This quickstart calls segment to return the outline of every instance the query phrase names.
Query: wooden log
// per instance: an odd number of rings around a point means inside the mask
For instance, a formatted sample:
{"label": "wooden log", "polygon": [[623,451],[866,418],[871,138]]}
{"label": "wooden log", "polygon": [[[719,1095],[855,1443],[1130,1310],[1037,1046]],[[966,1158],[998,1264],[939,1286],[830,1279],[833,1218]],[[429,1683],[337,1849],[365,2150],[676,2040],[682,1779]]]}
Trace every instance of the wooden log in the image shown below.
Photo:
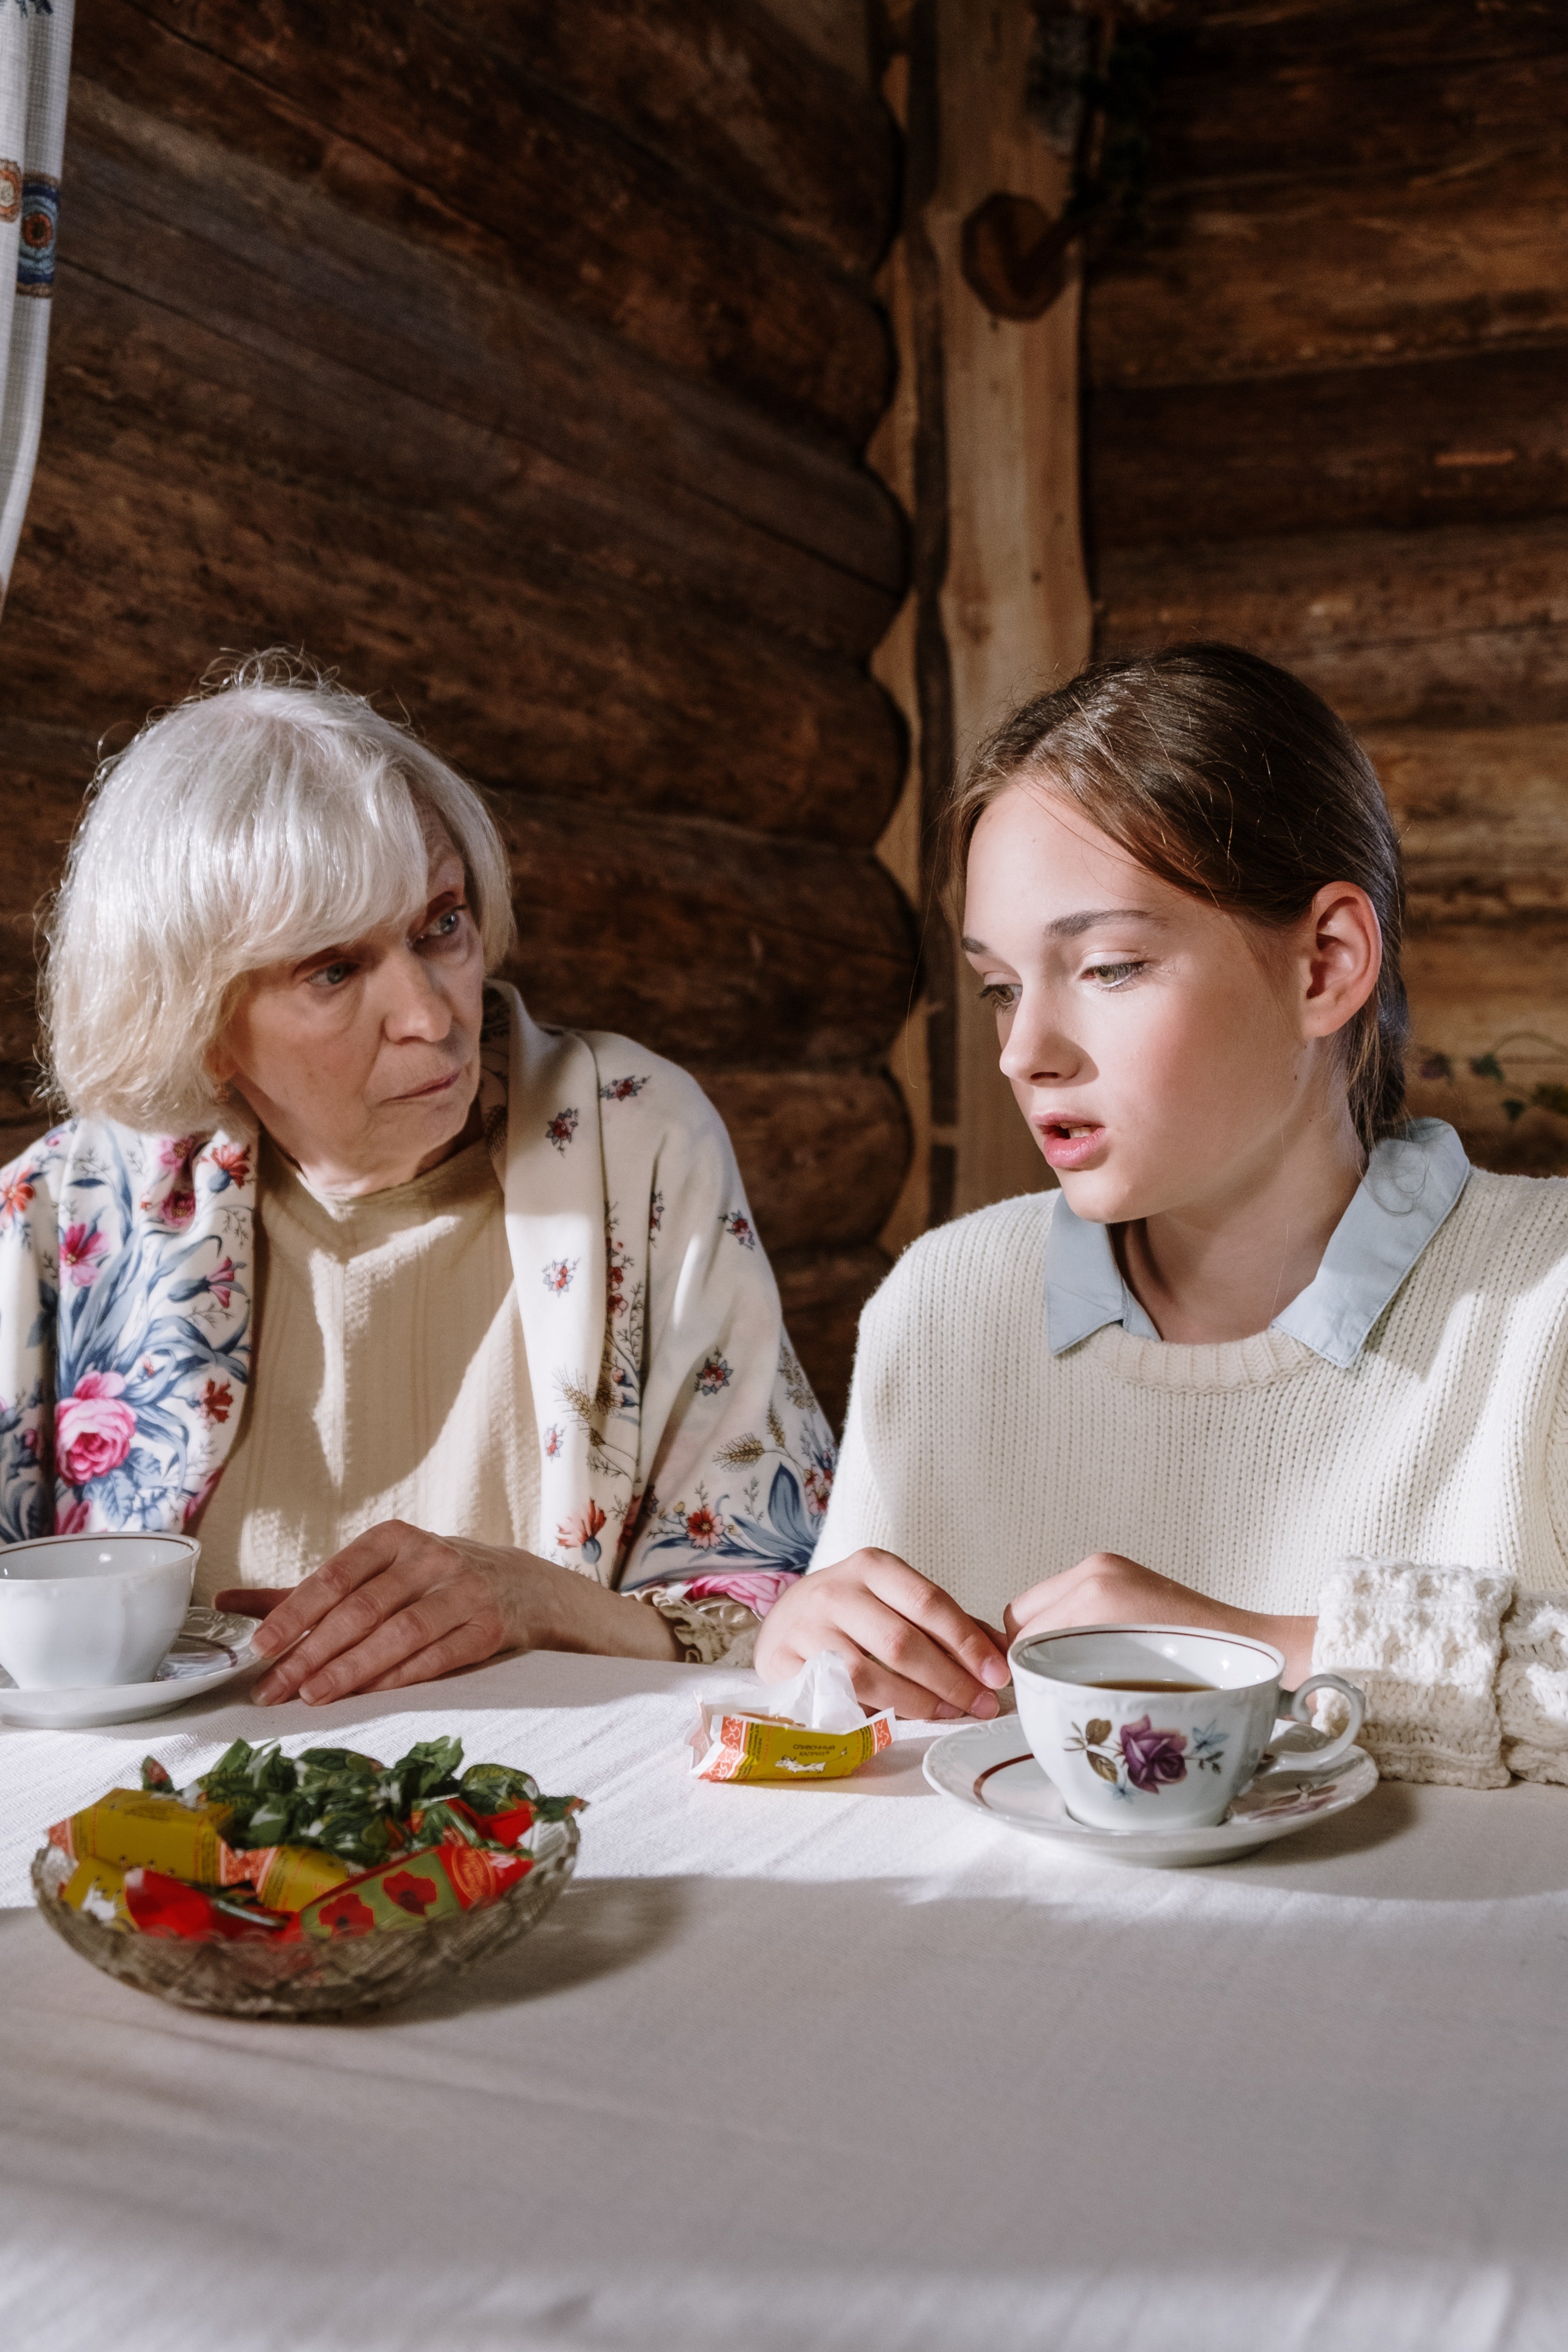
{"label": "wooden log", "polygon": [[[831,656],[863,656],[886,625],[896,591],[742,516],[700,490],[637,467],[630,436],[615,469],[563,461],[502,421],[493,425],[384,383],[373,403],[353,370],[305,350],[257,344],[181,315],[161,301],[68,265],[63,269],[47,387],[43,468],[88,449],[113,457],[130,436],[139,456],[152,439],[177,455],[182,473],[216,462],[229,472],[237,452],[252,475],[306,485],[338,502],[356,495],[463,533],[477,573],[493,561],[504,573],[521,558],[542,572],[562,562],[689,612],[751,624]],[[813,467],[826,462],[776,434],[783,476],[797,453]],[[837,467],[848,503],[859,499],[860,478]],[[889,528],[897,580],[897,518]]]}
{"label": "wooden log", "polygon": [[773,1259],[786,1329],[823,1408],[836,1432],[842,1429],[859,1316],[863,1306],[889,1272],[890,1261],[882,1251],[869,1247],[824,1253],[805,1251],[782,1254]]}
{"label": "wooden log", "polygon": [[577,103],[770,228],[809,247],[834,268],[864,276],[876,267],[892,232],[898,188],[897,141],[890,117],[870,91],[826,62],[756,0],[468,0],[461,31]]}
{"label": "wooden log", "polygon": [[1494,351],[1465,357],[1230,383],[1101,388],[1086,402],[1089,499],[1095,543],[1100,548],[1184,541],[1196,521],[1207,541],[1371,525],[1415,530],[1429,524],[1523,520],[1568,509],[1568,365],[1562,352]]}
{"label": "wooden log", "polygon": [[1393,362],[1508,345],[1547,345],[1568,338],[1568,143],[1561,151],[1495,155],[1457,179],[1400,176],[1233,189],[1151,205],[1146,238],[1115,249],[1098,273],[1088,309],[1088,374],[1097,386],[1207,382]]}
{"label": "wooden log", "polygon": [[876,858],[815,843],[770,841],[725,826],[644,818],[630,826],[593,803],[540,801],[516,795],[497,809],[511,848],[520,942],[511,970],[539,1017],[568,1025],[617,1028],[679,1061],[780,1067],[874,1060],[886,1051],[906,1018],[917,979],[913,913]]}
{"label": "wooden log", "polygon": [[1301,11],[1267,22],[1237,22],[1234,11],[1167,37],[1151,138],[1150,179],[1158,189],[1244,178],[1296,182],[1360,173],[1450,173],[1489,150],[1550,140],[1568,107],[1568,51],[1559,11],[1528,5],[1478,9],[1471,0],[1408,0],[1400,6]]}
{"label": "wooden log", "polygon": [[[84,84],[73,96],[71,232],[67,239],[55,332],[86,306],[95,341],[94,388],[105,401],[122,397],[113,341],[131,322],[90,307],[84,275],[142,299],[138,344],[168,351],[197,385],[176,421],[188,432],[191,407],[211,399],[216,434],[259,435],[269,461],[295,471],[321,437],[321,461],[353,477],[386,470],[416,505],[456,502],[468,516],[495,509],[513,478],[560,470],[572,489],[620,511],[646,535],[661,509],[663,543],[697,551],[714,538],[742,595],[775,573],[781,625],[861,653],[882,625],[903,583],[902,528],[894,504],[869,476],[711,389],[657,366],[604,328],[559,313],[532,295],[454,258],[434,265],[393,231],[326,201],[313,189]],[[826,617],[804,621],[814,602]]]}
{"label": "wooden log", "polygon": [[1463,730],[1403,729],[1370,731],[1364,739],[1401,833],[1412,915],[1418,921],[1513,922],[1520,915],[1552,912],[1568,917],[1568,725]]}
{"label": "wooden log", "polygon": [[886,1071],[851,1068],[767,1071],[704,1068],[700,1081],[728,1126],[763,1242],[771,1253],[793,1248],[838,1248],[876,1239],[898,1198],[910,1153],[910,1124],[900,1094]]}
{"label": "wooden log", "polygon": [[1203,635],[1250,646],[1306,678],[1354,724],[1479,726],[1555,723],[1568,719],[1568,520],[1487,528],[1466,525],[1411,534],[1365,531],[1106,552],[1100,565],[1100,648],[1106,654]]}
{"label": "wooden log", "polygon": [[889,363],[885,328],[865,291],[826,272],[819,261],[731,211],[679,172],[466,37],[446,12],[388,8],[383,0],[339,0],[330,13],[278,5],[264,11],[219,0],[206,12],[184,7],[159,13],[205,26],[212,46],[201,46],[151,14],[156,0],[101,0],[77,28],[72,73],[72,112],[140,107],[168,122],[173,144],[187,131],[314,187],[341,205],[395,228],[437,268],[442,256],[464,259],[567,310],[599,322],[664,363],[719,384],[782,419],[859,446],[885,400]]}
{"label": "wooden log", "polygon": [[[1405,967],[1415,1029],[1409,1101],[1415,1115],[1443,1117],[1459,1128],[1473,1159],[1481,1166],[1534,1173],[1568,1171],[1568,1118],[1532,1100],[1537,1087],[1568,1089],[1568,1024],[1563,1010],[1568,992],[1568,922],[1560,915],[1544,915],[1507,924],[1435,923],[1418,928],[1406,946]],[[1502,1081],[1470,1066],[1494,1060],[1503,1074]],[[1506,1105],[1524,1106],[1510,1116]]]}
{"label": "wooden log", "polygon": [[440,751],[483,782],[587,795],[618,808],[722,815],[763,829],[841,841],[874,839],[896,797],[902,772],[902,739],[890,704],[859,670],[566,566],[504,557],[481,534],[365,499],[335,498],[211,461],[187,472],[154,435],[121,432],[113,457],[46,443],[0,637],[0,708],[48,709],[95,735],[187,691],[221,648],[302,646],[359,690],[395,698]]}

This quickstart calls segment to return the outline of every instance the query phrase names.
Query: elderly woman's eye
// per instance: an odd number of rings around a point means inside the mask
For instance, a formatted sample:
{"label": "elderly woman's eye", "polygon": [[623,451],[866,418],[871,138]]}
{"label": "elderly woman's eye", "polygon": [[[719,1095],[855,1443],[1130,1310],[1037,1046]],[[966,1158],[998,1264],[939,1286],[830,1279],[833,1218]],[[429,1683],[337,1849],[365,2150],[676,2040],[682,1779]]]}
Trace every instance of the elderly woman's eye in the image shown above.
{"label": "elderly woman's eye", "polygon": [[453,937],[460,926],[463,909],[455,907],[437,918],[427,929],[426,936],[440,939]]}
{"label": "elderly woman's eye", "polygon": [[310,975],[311,982],[329,989],[339,987],[352,973],[354,968],[352,962],[347,961],[339,961],[319,970]]}

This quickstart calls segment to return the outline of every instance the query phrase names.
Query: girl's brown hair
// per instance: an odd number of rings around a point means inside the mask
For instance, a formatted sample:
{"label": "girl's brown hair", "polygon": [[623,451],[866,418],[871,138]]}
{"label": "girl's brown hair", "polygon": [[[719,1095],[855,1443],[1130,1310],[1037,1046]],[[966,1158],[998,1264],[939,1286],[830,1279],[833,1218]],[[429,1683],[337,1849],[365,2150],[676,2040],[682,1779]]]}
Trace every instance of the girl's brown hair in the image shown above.
{"label": "girl's brown hair", "polygon": [[1258,656],[1224,644],[1191,643],[1092,665],[1064,688],[1025,702],[978,749],[946,812],[947,871],[960,887],[970,840],[984,809],[1012,784],[1034,777],[1068,799],[1146,869],[1182,890],[1267,929],[1282,929],[1300,917],[1324,885],[1348,880],[1367,892],[1382,926],[1383,961],[1376,990],[1342,1033],[1350,1107],[1365,1150],[1403,1125],[1409,1015],[1400,968],[1405,893],[1398,841],[1372,762],[1336,713],[1297,677]]}

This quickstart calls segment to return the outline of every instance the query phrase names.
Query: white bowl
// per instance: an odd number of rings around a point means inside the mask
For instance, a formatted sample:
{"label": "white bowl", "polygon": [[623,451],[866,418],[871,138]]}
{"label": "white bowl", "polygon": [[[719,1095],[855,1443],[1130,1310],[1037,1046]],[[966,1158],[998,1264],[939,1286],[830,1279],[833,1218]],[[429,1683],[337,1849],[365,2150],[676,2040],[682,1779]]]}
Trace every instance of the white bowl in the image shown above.
{"label": "white bowl", "polygon": [[72,1689],[150,1681],[179,1630],[189,1603],[200,1545],[195,1538],[163,1533],[107,1533],[53,1537],[0,1548],[0,1663],[19,1689]]}

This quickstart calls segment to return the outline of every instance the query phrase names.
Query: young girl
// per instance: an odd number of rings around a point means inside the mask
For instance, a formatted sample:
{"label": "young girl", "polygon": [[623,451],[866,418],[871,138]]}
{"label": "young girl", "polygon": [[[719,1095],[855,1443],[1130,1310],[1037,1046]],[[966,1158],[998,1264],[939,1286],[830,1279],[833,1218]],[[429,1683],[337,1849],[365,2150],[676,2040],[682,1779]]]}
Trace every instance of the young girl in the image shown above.
{"label": "young girl", "polygon": [[963,949],[997,1019],[1002,1066],[1060,1190],[1000,1203],[929,1234],[907,1253],[864,1315],[841,1470],[811,1572],[765,1621],[757,1667],[776,1680],[824,1645],[849,1657],[863,1701],[923,1717],[995,1713],[1007,1640],[1027,1631],[1104,1622],[1201,1623],[1260,1636],[1283,1651],[1291,1684],[1315,1666],[1346,1671],[1369,1691],[1369,1738],[1386,1772],[1490,1787],[1515,1771],[1568,1780],[1568,1184],[1474,1171],[1451,1127],[1404,1118],[1403,882],[1397,841],[1373,768],[1341,720],[1301,683],[1252,655],[1204,644],[1101,665],[1018,710],[982,749],[949,814],[964,888]]}

